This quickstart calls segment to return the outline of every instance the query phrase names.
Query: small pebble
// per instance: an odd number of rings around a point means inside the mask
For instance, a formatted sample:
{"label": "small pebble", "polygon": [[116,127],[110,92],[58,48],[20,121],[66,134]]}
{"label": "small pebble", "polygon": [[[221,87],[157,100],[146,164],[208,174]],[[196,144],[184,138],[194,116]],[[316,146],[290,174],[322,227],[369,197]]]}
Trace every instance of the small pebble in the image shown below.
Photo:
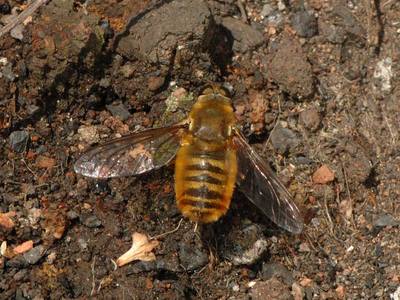
{"label": "small pebble", "polygon": [[99,142],[100,138],[100,136],[98,130],[96,126],[83,126],[78,129],[78,134],[80,135],[79,139],[89,144],[90,145]]}
{"label": "small pebble", "polygon": [[305,110],[300,113],[300,120],[301,122],[304,126],[312,131],[315,131],[319,127],[321,120],[320,114],[316,108],[312,108]]}
{"label": "small pebble", "polygon": [[11,12],[11,7],[8,2],[3,2],[5,3],[1,3],[0,6],[0,13],[3,14],[10,14]]}
{"label": "small pebble", "polygon": [[315,16],[307,12],[307,11],[301,10],[294,14],[292,21],[292,25],[295,30],[300,37],[309,38],[310,38],[316,35],[318,31],[317,18],[316,20]]}
{"label": "small pebble", "polygon": [[284,283],[288,285],[292,285],[294,281],[292,274],[285,266],[279,263],[264,263],[262,267],[262,271],[261,272],[263,281],[264,280],[268,280],[274,277],[277,277],[281,279]]}
{"label": "small pebble", "polygon": [[314,183],[319,184],[325,184],[333,181],[335,177],[334,173],[329,168],[327,165],[323,165],[318,169],[316,170],[312,176],[312,179]]}
{"label": "small pebble", "polygon": [[273,7],[269,4],[265,4],[262,9],[261,14],[260,12],[261,17],[265,18],[269,16],[275,11]]}
{"label": "small pebble", "polygon": [[29,251],[23,254],[23,256],[26,262],[32,265],[36,264],[43,256],[45,252],[45,249],[43,245],[40,245],[35,247]]}
{"label": "small pebble", "polygon": [[29,115],[32,115],[39,111],[41,109],[38,106],[29,104],[26,107],[26,109]]}
{"label": "small pebble", "polygon": [[120,103],[115,105],[111,104],[112,105],[106,105],[106,108],[110,111],[113,116],[118,118],[123,121],[127,120],[131,115],[127,108],[126,108],[124,104]]}
{"label": "small pebble", "polygon": [[299,145],[300,141],[296,133],[295,133],[291,130],[287,128],[280,127],[276,127],[271,133],[270,137],[271,141],[272,144],[275,150],[283,154],[289,152]]}
{"label": "small pebble", "polygon": [[20,153],[26,150],[27,145],[29,137],[29,133],[26,131],[15,131],[11,133],[9,137],[10,148],[16,152]]}
{"label": "small pebble", "polygon": [[10,35],[15,39],[22,41],[24,36],[23,37],[23,32],[25,29],[25,28],[23,24],[19,24],[13,28],[10,32]]}
{"label": "small pebble", "polygon": [[148,87],[150,91],[155,91],[162,87],[165,81],[165,77],[155,76],[148,78]]}
{"label": "small pebble", "polygon": [[90,228],[97,228],[101,226],[102,224],[101,220],[98,219],[97,216],[93,215],[90,215],[86,216],[81,216],[81,222],[86,226]]}
{"label": "small pebble", "polygon": [[396,220],[392,215],[388,214],[382,214],[373,222],[374,227],[382,227],[393,226],[397,226],[399,225],[399,221]]}
{"label": "small pebble", "polygon": [[191,247],[185,243],[181,243],[180,245],[179,256],[180,261],[183,267],[188,271],[192,271],[198,269],[202,267],[208,263],[208,256],[206,252],[204,252],[199,248],[195,247]]}
{"label": "small pebble", "polygon": [[66,213],[68,214],[66,214],[68,219],[70,220],[74,220],[78,218],[79,218],[79,217],[78,213],[72,210],[71,210]]}

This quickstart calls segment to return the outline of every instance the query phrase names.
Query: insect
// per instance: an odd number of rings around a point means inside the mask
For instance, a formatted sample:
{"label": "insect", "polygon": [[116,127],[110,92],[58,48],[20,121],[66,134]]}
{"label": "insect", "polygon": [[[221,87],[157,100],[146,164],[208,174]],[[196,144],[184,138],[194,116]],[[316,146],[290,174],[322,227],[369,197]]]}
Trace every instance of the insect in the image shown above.
{"label": "insect", "polygon": [[175,168],[175,189],[177,206],[185,217],[197,222],[206,223],[214,222],[227,212],[236,184],[246,197],[277,225],[297,235],[302,231],[303,225],[300,213],[287,190],[268,165],[247,142],[237,126],[231,101],[224,89],[216,85],[205,89],[193,106],[186,120],[168,127],[147,130],[115,139],[91,149],[82,155],[74,165],[75,172],[94,178],[108,178],[142,174],[166,165],[176,157]]}

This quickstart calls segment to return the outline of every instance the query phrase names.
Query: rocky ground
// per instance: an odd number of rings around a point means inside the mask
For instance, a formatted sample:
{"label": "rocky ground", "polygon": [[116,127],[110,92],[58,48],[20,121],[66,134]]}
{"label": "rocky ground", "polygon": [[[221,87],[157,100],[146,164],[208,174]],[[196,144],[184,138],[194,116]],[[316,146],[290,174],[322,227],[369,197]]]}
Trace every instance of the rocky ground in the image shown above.
{"label": "rocky ground", "polygon": [[[0,299],[58,299],[63,298],[138,299],[400,299],[400,138],[400,69],[400,2],[391,0],[336,1],[312,0],[215,1],[189,0],[160,1],[140,0],[51,0],[23,23],[0,38]],[[143,176],[100,181],[88,179],[74,173],[72,165],[84,148],[92,144],[134,131],[170,124],[183,118],[206,82],[223,82],[230,89],[238,120],[251,144],[269,161],[290,190],[304,217],[306,227],[301,235],[294,236],[274,226],[237,191],[227,215],[215,224],[201,227],[195,232],[193,223],[182,218],[175,204],[173,188],[173,165]],[[114,261],[131,247],[134,231],[156,238],[158,244],[152,251],[156,260],[135,262],[116,268]],[[23,0],[0,0],[0,24],[5,25],[30,4]]]}

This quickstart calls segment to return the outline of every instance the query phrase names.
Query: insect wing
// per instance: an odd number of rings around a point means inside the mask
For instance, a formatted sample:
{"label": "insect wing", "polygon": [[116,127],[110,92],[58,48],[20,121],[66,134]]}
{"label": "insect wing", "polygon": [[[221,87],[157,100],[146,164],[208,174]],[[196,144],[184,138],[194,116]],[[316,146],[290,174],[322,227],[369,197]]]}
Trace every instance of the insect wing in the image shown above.
{"label": "insect wing", "polygon": [[248,199],[260,209],[277,225],[295,234],[299,234],[302,230],[303,226],[302,218],[298,209],[289,193],[268,165],[254,150],[239,132],[234,138],[234,142],[237,148],[238,164],[238,168],[237,183],[240,190],[246,195]]}
{"label": "insect wing", "polygon": [[135,133],[116,139],[90,149],[79,158],[74,166],[75,172],[89,177],[98,178],[108,178],[142,174],[148,171],[159,168],[169,163],[175,156],[179,146],[181,133],[184,129],[184,125],[174,125],[174,126],[143,131],[144,132]]}

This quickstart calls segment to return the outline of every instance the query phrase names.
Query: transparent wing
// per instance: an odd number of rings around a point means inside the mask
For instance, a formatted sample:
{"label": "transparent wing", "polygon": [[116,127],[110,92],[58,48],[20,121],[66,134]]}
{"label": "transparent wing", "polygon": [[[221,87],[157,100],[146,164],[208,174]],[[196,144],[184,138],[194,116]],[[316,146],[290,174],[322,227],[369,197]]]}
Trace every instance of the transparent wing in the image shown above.
{"label": "transparent wing", "polygon": [[302,230],[303,226],[303,220],[297,207],[294,203],[290,194],[274,173],[269,166],[252,148],[247,142],[240,132],[236,132],[234,139],[234,143],[237,147],[238,163],[238,170],[237,183],[239,188],[247,197],[255,205],[277,225],[295,234],[299,234]]}
{"label": "transparent wing", "polygon": [[148,171],[162,167],[171,161],[175,156],[179,146],[181,134],[185,127],[184,125],[174,125],[174,126],[143,131],[144,132],[135,133],[116,139],[90,149],[79,158],[74,165],[75,172],[89,177],[100,178],[108,178],[142,174]]}

